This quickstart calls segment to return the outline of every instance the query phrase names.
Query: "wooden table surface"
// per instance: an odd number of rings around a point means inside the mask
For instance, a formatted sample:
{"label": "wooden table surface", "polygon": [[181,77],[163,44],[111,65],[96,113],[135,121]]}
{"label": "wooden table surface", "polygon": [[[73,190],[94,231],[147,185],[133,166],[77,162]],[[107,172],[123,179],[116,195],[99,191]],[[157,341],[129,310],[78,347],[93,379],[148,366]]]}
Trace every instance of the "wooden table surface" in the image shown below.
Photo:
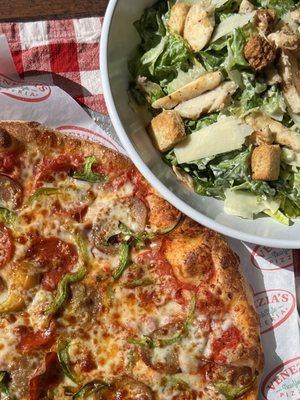
{"label": "wooden table surface", "polygon": [[103,16],[109,0],[0,0],[0,22],[19,21],[29,21],[45,19],[68,18],[74,17],[97,16]]}

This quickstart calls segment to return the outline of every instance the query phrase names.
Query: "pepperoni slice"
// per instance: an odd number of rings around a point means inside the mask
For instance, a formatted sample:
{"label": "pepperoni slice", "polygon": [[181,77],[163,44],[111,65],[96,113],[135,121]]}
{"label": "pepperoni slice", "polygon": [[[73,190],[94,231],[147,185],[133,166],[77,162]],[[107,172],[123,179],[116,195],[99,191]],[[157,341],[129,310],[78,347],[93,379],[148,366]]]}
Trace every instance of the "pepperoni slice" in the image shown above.
{"label": "pepperoni slice", "polygon": [[37,263],[42,270],[47,272],[43,273],[42,286],[45,290],[51,291],[55,290],[59,281],[60,281],[64,274],[71,271],[78,260],[78,254],[75,246],[67,242],[61,240],[55,237],[46,238],[40,237],[35,240],[27,252],[27,257]]}
{"label": "pepperoni slice", "polygon": [[216,362],[220,363],[224,363],[226,362],[226,358],[222,353],[223,350],[228,349],[233,349],[237,347],[237,346],[241,341],[241,334],[239,330],[235,327],[233,326],[226,330],[221,337],[215,340],[212,345],[213,356],[213,360]]}
{"label": "pepperoni slice", "polygon": [[17,344],[17,349],[23,352],[30,352],[41,348],[48,347],[55,342],[56,334],[56,326],[54,321],[52,321],[49,326],[46,330],[41,330],[34,332],[32,328],[22,327],[17,328],[17,332],[16,333],[20,335],[20,341],[18,345]]}
{"label": "pepperoni slice", "polygon": [[14,245],[12,235],[9,229],[2,224],[0,222],[0,268],[3,268],[12,258],[14,254]]}
{"label": "pepperoni slice", "polygon": [[0,152],[0,172],[6,174],[11,175],[9,176],[16,177],[18,174],[18,169],[20,161],[19,159],[18,152]]}
{"label": "pepperoni slice", "polygon": [[75,170],[81,167],[84,162],[84,158],[81,154],[74,155],[66,154],[62,154],[53,159],[45,158],[42,162],[38,167],[38,172],[35,183],[35,188],[40,187],[44,182],[53,180],[53,175],[58,172],[63,172],[67,173],[73,169]]}
{"label": "pepperoni slice", "polygon": [[54,351],[47,353],[43,362],[40,366],[38,366],[29,382],[29,400],[38,400],[43,398],[49,388],[57,383],[59,379],[60,375],[60,367],[57,355]]}

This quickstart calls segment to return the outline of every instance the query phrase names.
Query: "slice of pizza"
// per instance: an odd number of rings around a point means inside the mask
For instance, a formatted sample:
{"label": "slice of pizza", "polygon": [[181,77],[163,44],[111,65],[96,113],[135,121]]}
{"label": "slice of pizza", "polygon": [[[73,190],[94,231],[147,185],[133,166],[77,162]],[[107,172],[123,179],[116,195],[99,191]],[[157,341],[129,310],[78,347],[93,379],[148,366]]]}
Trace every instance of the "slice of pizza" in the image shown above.
{"label": "slice of pizza", "polygon": [[221,236],[183,216],[152,189],[127,158],[95,143],[72,138],[33,123],[11,122],[0,122],[0,398],[25,400],[60,399],[143,400],[209,400],[256,399],[263,361],[258,322],[249,292],[239,270],[239,260]]}

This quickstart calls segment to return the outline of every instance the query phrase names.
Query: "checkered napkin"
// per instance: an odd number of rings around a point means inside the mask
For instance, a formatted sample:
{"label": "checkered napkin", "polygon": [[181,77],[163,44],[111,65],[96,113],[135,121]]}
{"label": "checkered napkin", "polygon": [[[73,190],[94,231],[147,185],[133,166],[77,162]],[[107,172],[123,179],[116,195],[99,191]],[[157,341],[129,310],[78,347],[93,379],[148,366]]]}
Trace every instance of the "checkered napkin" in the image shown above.
{"label": "checkered napkin", "polygon": [[46,21],[11,23],[0,23],[0,34],[5,34],[9,44],[18,73],[22,77],[34,76],[34,80],[56,85],[63,89],[81,104],[103,114],[107,113],[102,91],[99,67],[99,43],[101,31],[102,18],[98,17],[88,18]]}

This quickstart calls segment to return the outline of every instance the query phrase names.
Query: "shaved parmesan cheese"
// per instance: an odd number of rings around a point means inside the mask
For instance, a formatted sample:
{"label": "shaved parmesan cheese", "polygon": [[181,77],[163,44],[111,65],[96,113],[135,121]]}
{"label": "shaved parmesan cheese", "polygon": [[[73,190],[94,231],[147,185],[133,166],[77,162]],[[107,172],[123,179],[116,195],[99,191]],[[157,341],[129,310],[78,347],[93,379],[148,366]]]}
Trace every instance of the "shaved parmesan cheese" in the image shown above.
{"label": "shaved parmesan cheese", "polygon": [[279,208],[280,204],[280,200],[264,200],[259,198],[254,194],[247,191],[240,190],[236,190],[228,189],[225,194],[226,198],[224,204],[224,209],[227,214],[234,215],[249,219],[253,219],[253,216],[257,214],[266,210],[271,210],[274,214]]}
{"label": "shaved parmesan cheese", "polygon": [[174,148],[176,157],[179,164],[189,162],[203,158],[231,151],[242,147],[246,137],[250,135],[254,130],[248,125],[233,117],[225,117],[217,122],[191,134],[184,141]]}
{"label": "shaved parmesan cheese", "polygon": [[234,14],[227,18],[218,25],[215,30],[211,39],[211,43],[226,35],[230,33],[235,29],[241,27],[245,25],[254,17],[255,13],[255,11],[254,11],[250,13],[238,14]]}

